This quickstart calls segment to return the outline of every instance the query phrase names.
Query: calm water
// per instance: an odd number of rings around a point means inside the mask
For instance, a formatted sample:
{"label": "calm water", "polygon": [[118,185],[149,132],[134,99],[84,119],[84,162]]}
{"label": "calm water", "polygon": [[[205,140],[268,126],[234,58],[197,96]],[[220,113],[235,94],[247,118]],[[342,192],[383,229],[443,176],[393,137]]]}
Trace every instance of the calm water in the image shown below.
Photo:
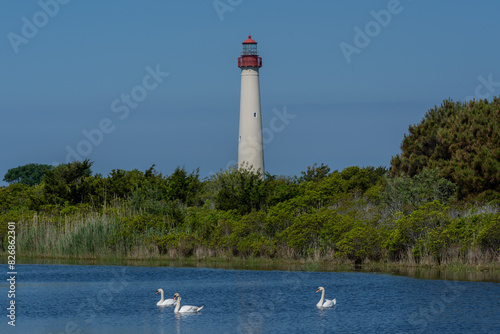
{"label": "calm water", "polygon": [[[428,280],[374,273],[344,272],[302,272],[231,270],[195,268],[60,265],[18,265],[16,300],[16,328],[7,325],[8,287],[5,283],[0,284],[4,308],[0,333],[253,333],[500,333],[500,287],[499,283]],[[154,292],[161,287],[170,299],[176,291],[182,296],[182,304],[205,306],[200,314],[175,316],[172,307],[156,307],[159,296]],[[337,298],[337,307],[323,310],[315,307],[321,295],[315,293],[317,286],[325,286],[327,299]],[[2,266],[6,274],[8,266]]]}

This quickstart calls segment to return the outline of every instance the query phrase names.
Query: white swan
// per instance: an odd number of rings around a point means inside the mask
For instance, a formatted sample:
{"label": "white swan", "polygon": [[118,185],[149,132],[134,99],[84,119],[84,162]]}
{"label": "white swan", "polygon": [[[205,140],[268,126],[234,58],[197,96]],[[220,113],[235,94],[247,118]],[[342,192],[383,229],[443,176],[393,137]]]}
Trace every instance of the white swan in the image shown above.
{"label": "white swan", "polygon": [[156,292],[156,294],[161,293],[161,297],[160,301],[157,302],[157,306],[171,306],[177,303],[176,302],[174,299],[164,299],[164,292],[162,289],[158,289]]}
{"label": "white swan", "polygon": [[204,306],[203,304],[201,307],[185,305],[181,307],[180,308],[181,298],[178,292],[174,294],[174,299],[177,299],[177,304],[174,310],[174,313],[195,313],[200,311]]}
{"label": "white swan", "polygon": [[319,287],[316,292],[322,291],[322,295],[320,300],[317,304],[316,306],[325,308],[326,307],[332,307],[336,305],[336,301],[335,297],[333,300],[325,300],[325,290],[323,287]]}

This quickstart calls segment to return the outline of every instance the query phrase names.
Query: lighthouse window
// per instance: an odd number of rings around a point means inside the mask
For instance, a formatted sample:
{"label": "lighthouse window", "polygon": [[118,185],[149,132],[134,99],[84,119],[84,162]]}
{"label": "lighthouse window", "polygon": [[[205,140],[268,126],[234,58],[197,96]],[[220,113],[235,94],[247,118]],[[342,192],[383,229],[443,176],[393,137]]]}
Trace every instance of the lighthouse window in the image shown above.
{"label": "lighthouse window", "polygon": [[257,50],[257,44],[243,44],[243,55],[258,55]]}
{"label": "lighthouse window", "polygon": [[257,113],[254,112],[253,115],[254,118],[257,118]]}

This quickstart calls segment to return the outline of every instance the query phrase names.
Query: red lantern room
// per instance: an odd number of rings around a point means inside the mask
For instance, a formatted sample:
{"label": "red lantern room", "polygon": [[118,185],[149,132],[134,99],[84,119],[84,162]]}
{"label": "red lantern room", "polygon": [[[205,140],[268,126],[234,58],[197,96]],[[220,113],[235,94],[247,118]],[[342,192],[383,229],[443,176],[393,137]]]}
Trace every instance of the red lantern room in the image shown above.
{"label": "red lantern room", "polygon": [[258,56],[257,49],[257,42],[252,39],[250,34],[247,39],[242,43],[243,47],[242,55],[238,59],[238,67],[258,67],[258,68],[262,67],[262,58]]}

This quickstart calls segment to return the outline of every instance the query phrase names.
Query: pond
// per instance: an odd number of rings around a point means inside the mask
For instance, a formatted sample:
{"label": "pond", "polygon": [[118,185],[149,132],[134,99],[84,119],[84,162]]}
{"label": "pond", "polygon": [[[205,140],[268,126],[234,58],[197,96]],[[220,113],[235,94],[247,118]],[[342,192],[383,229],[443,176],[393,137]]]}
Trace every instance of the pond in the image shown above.
{"label": "pond", "polygon": [[[380,273],[259,270],[244,270],[151,266],[63,265],[42,265],[27,264],[16,266],[15,298],[8,298],[9,282],[4,280],[0,286],[4,296],[4,314],[0,333],[264,333],[465,333],[500,333],[500,284],[491,282],[477,282],[418,278]],[[175,315],[173,307],[160,307],[155,304],[161,298],[155,293],[161,287],[165,292],[165,298],[172,298],[177,291],[182,297],[181,305],[205,306],[199,313]],[[336,306],[329,308],[316,308],[322,293],[316,291],[319,286],[325,287],[327,299],[336,298]],[[8,324],[9,300],[15,300],[15,327]]]}

